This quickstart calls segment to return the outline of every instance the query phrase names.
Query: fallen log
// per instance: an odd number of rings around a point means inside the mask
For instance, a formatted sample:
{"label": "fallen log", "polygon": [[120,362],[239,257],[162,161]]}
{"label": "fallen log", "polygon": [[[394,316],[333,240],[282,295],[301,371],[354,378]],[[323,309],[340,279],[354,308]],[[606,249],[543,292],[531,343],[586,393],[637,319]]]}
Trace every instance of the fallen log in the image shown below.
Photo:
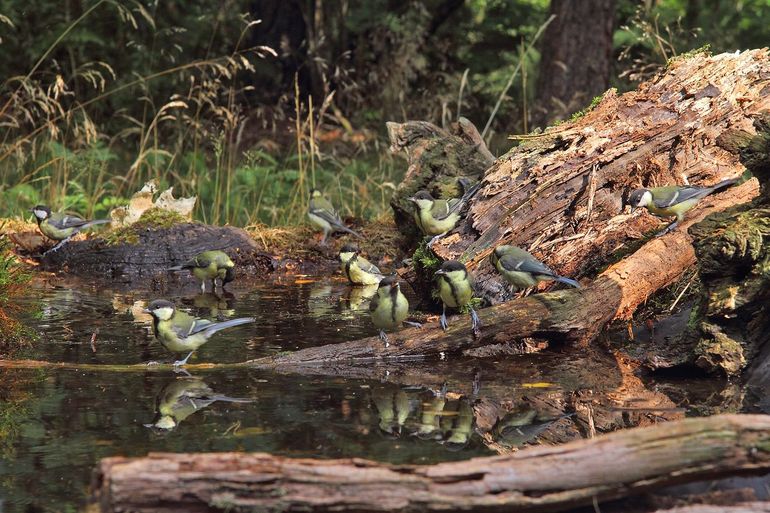
{"label": "fallen log", "polygon": [[565,341],[585,344],[594,338],[612,320],[629,318],[639,304],[644,302],[651,293],[670,284],[695,262],[695,255],[687,228],[707,215],[750,200],[758,194],[758,182],[753,179],[745,183],[705,199],[701,203],[677,229],[661,237],[652,239],[634,253],[612,266],[582,288],[533,295],[493,306],[478,311],[483,326],[479,337],[474,337],[470,329],[468,316],[452,318],[448,331],[442,331],[435,322],[426,324],[421,328],[409,328],[389,335],[391,343],[387,348],[377,336],[342,343],[314,347],[253,361],[257,365],[273,367],[304,365],[338,361],[384,358],[408,358],[454,352],[529,337],[543,338],[561,342]]}
{"label": "fallen log", "polygon": [[[543,133],[519,137],[522,143],[500,158],[484,174],[481,189],[471,202],[466,220],[432,247],[442,259],[459,258],[474,267],[498,244],[507,243],[526,247],[561,274],[572,277],[591,276],[611,261],[618,248],[628,248],[641,234],[660,227],[660,220],[646,213],[634,216],[620,215],[626,195],[634,187],[679,184],[711,184],[743,174],[746,168],[741,161],[741,150],[729,142],[733,133],[757,134],[753,119],[770,109],[770,54],[766,49],[712,56],[702,53],[672,62],[660,77],[620,96],[610,89],[597,105],[579,119],[546,129]],[[510,297],[489,264],[474,268],[486,297],[495,303]],[[428,151],[408,153],[410,167],[431,168]],[[410,147],[423,147],[413,137]],[[425,145],[435,144],[433,132]]]}
{"label": "fallen log", "polygon": [[467,461],[423,466],[385,464],[359,459],[318,460],[289,458],[261,453],[151,454],[141,458],[112,457],[101,460],[92,481],[93,499],[104,512],[207,512],[227,510],[312,511],[456,511],[498,512],[507,511],[562,511],[568,508],[632,495],[663,486],[734,474],[762,473],[770,470],[770,417],[758,415],[725,415],[664,423],[657,426],[620,431],[605,436],[552,447],[535,447],[511,455],[471,459]]}

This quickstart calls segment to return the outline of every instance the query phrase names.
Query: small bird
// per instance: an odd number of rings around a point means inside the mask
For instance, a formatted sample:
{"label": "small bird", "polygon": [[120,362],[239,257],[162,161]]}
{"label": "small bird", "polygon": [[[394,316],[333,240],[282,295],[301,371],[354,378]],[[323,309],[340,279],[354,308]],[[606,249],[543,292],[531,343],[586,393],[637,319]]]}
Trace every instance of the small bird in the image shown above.
{"label": "small bird", "polygon": [[205,293],[206,289],[205,285],[207,280],[212,280],[212,291],[216,291],[216,281],[218,277],[221,282],[221,286],[223,291],[226,284],[234,280],[235,276],[235,265],[228,255],[224,252],[220,250],[209,250],[198,254],[183,264],[169,268],[168,271],[177,271],[185,269],[190,270],[195,277],[201,282],[201,292]]}
{"label": "small bird", "polygon": [[55,246],[44,253],[45,254],[56,251],[80,231],[94,225],[109,223],[112,222],[107,219],[93,220],[86,220],[74,215],[69,215],[58,212],[51,212],[50,208],[44,205],[37,205],[30,210],[35,216],[40,231],[47,237],[52,240],[59,241]]}
{"label": "small bird", "polygon": [[437,238],[455,228],[460,218],[460,212],[469,199],[478,191],[480,183],[470,188],[466,179],[463,178],[459,180],[465,191],[462,197],[446,200],[433,198],[431,194],[426,190],[419,191],[409,200],[415,204],[414,218],[417,225],[424,235],[433,237],[429,243],[429,248]]}
{"label": "small bird", "polygon": [[170,301],[159,299],[151,302],[145,312],[151,314],[153,318],[153,329],[155,336],[166,349],[174,353],[183,353],[189,351],[186,357],[182,360],[175,361],[173,365],[177,367],[185,365],[194,351],[207,342],[212,335],[221,330],[231,327],[254,322],[255,318],[240,318],[219,322],[213,322],[203,319],[196,318],[182,311],[178,311]]}
{"label": "small bird", "polygon": [[158,396],[156,402],[156,415],[151,424],[145,424],[145,427],[153,427],[160,430],[171,430],[195,412],[205,408],[215,402],[220,401],[234,403],[250,403],[255,401],[245,398],[235,398],[217,394],[201,379],[192,377],[186,377],[176,379],[167,385]]}
{"label": "small bird", "polygon": [[312,189],[309,205],[308,215],[312,224],[323,232],[323,237],[320,244],[325,244],[326,239],[329,234],[337,231],[341,231],[349,233],[361,239],[361,235],[344,225],[335,209],[329,201],[323,197],[322,193],[316,189]]}
{"label": "small bird", "polygon": [[650,213],[659,216],[676,217],[676,219],[657,235],[659,236],[669,232],[676,227],[678,223],[682,221],[686,212],[695,206],[702,198],[726,188],[738,182],[738,179],[728,179],[710,187],[682,186],[670,186],[651,188],[642,188],[636,189],[630,193],[628,202],[631,206],[632,213],[639,207],[646,207]]}
{"label": "small bird", "polygon": [[351,283],[355,285],[371,285],[378,284],[384,277],[381,271],[374,265],[359,254],[359,248],[354,244],[345,244],[339,252],[339,258],[341,265],[341,269]]}
{"label": "small bird", "polygon": [[490,261],[507,282],[515,288],[520,290],[535,286],[541,281],[555,281],[567,284],[576,288],[580,288],[580,284],[576,281],[559,275],[526,251],[518,247],[506,245],[497,246],[490,256]]}
{"label": "small bird", "polygon": [[448,326],[446,315],[446,307],[459,308],[468,307],[471,315],[473,333],[478,336],[481,323],[480,319],[471,305],[471,300],[473,297],[473,280],[466,268],[461,262],[450,260],[443,263],[440,269],[434,273],[438,280],[439,295],[443,304],[443,309],[440,321],[442,329],[447,330]]}
{"label": "small bird", "polygon": [[[373,324],[379,329],[379,337],[385,343],[385,347],[389,347],[389,340],[384,330],[397,328],[405,321],[408,315],[409,304],[407,299],[400,290],[400,285],[395,276],[388,276],[379,283],[377,294],[372,297],[369,307]],[[410,323],[418,326],[420,325],[416,323]]]}

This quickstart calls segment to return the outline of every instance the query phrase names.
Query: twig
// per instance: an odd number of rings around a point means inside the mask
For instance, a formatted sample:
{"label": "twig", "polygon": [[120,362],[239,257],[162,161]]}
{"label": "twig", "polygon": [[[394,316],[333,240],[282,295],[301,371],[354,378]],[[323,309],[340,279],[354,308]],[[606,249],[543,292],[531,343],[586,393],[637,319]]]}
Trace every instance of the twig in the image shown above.
{"label": "twig", "polygon": [[99,333],[99,328],[96,328],[96,329],[93,333],[90,339],[90,345],[93,353],[96,353],[96,346],[95,344],[97,336]]}
{"label": "twig", "polygon": [[672,312],[678,303],[684,295],[688,289],[695,278],[696,274],[693,274],[686,285],[669,308],[667,311]]}

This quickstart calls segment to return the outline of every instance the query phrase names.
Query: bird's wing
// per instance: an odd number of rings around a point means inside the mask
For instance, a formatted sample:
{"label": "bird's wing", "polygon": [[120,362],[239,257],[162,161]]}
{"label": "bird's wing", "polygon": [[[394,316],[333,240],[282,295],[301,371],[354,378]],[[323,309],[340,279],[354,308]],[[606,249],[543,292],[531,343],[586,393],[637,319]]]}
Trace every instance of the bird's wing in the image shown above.
{"label": "bird's wing", "polygon": [[370,299],[369,308],[370,312],[374,312],[378,307],[380,298],[379,293],[377,293]]}
{"label": "bird's wing", "polygon": [[90,222],[77,216],[56,213],[51,215],[48,220],[48,223],[57,229],[79,228],[89,223]]}
{"label": "bird's wing", "polygon": [[455,210],[451,207],[456,206],[450,201],[438,199],[434,200],[430,213],[433,218],[440,221],[445,219]]}
{"label": "bird's wing", "polygon": [[205,330],[212,326],[214,323],[210,321],[203,319],[194,319],[189,331],[188,336]]}
{"label": "bird's wing", "polygon": [[342,222],[333,206],[324,198],[316,198],[310,201],[309,212],[323,219],[329,223],[335,225],[341,225]]}
{"label": "bird's wing", "polygon": [[503,268],[511,272],[524,272],[538,275],[555,276],[556,274],[546,265],[532,257],[518,258],[512,255],[504,255],[498,259]]}
{"label": "bird's wing", "polygon": [[211,255],[205,252],[195,256],[194,258],[188,261],[185,265],[192,267],[199,267],[203,268],[207,267],[212,264],[212,260]]}
{"label": "bird's wing", "polygon": [[658,188],[653,191],[653,203],[656,208],[667,208],[692,199],[698,199],[707,195],[712,189],[692,186],[682,186],[684,187]]}
{"label": "bird's wing", "polygon": [[368,261],[364,258],[359,256],[357,259],[357,262],[362,271],[372,274],[382,274],[378,267]]}

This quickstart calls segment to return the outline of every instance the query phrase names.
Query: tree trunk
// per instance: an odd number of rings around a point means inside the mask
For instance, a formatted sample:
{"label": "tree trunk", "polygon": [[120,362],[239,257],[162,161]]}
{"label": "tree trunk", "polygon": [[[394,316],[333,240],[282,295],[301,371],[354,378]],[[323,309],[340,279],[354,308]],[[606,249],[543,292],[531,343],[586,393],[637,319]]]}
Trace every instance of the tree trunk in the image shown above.
{"label": "tree trunk", "polygon": [[758,185],[755,179],[704,199],[699,210],[682,223],[682,227],[649,242],[636,252],[611,267],[580,289],[571,289],[533,295],[513,300],[477,311],[482,322],[481,335],[475,338],[470,328],[469,315],[450,319],[449,329],[443,332],[435,322],[389,334],[390,345],[386,348],[378,336],[336,344],[314,347],[253,361],[256,364],[277,367],[383,358],[390,359],[406,358],[454,352],[529,337],[586,343],[598,335],[609,320],[629,318],[639,304],[643,303],[649,295],[673,282],[687,269],[695,263],[695,254],[686,228],[712,212],[723,210],[733,205],[748,202],[758,194]]}
{"label": "tree trunk", "polygon": [[537,96],[533,124],[543,126],[565,118],[589,104],[592,98],[608,90],[611,70],[616,0],[551,0],[550,12],[557,17],[546,30],[543,40],[537,87]]}
{"label": "tree trunk", "polygon": [[625,430],[589,440],[582,440],[555,447],[535,447],[511,455],[424,466],[382,464],[360,459],[321,460],[289,458],[257,453],[177,454],[157,453],[141,458],[114,457],[103,459],[92,482],[96,500],[103,511],[206,512],[225,510],[296,511],[472,511],[481,512],[524,511],[559,511],[580,505],[627,496],[668,485],[739,473],[760,473],[770,471],[770,416],[726,415],[665,423],[653,427]]}

